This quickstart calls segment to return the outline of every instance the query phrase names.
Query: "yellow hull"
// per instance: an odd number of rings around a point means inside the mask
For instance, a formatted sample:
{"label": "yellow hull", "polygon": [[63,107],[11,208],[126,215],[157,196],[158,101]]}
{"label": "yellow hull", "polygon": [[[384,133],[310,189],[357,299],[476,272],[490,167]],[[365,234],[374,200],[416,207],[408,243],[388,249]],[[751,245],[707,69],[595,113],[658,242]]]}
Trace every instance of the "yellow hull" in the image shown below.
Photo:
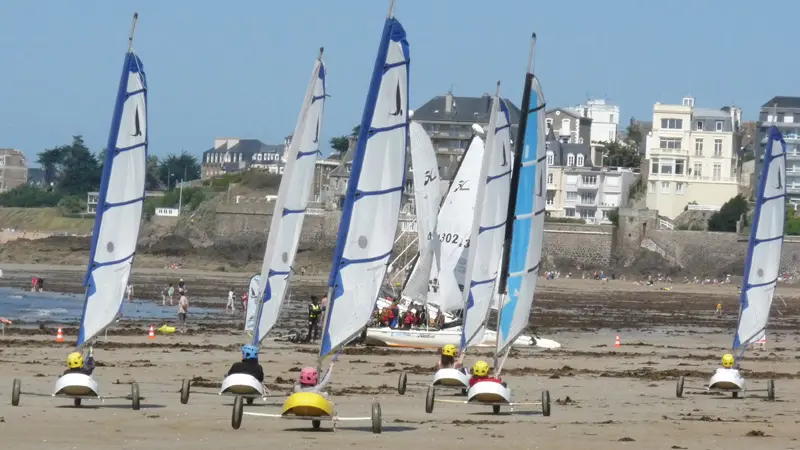
{"label": "yellow hull", "polygon": [[325,398],[320,394],[308,392],[300,392],[290,395],[284,403],[283,408],[282,415],[294,415],[304,417],[318,417],[333,416],[333,405]]}

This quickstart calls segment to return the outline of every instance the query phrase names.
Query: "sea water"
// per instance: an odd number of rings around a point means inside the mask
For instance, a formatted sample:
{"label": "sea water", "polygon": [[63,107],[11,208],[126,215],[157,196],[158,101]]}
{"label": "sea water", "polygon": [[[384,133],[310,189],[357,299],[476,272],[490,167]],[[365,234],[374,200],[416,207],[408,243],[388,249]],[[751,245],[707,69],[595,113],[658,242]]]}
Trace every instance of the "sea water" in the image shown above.
{"label": "sea water", "polygon": [[[78,323],[82,314],[84,302],[84,295],[53,292],[27,292],[22,290],[10,288],[0,288],[0,317],[4,317],[16,323],[52,323],[65,324]],[[174,319],[177,315],[177,303],[172,306],[164,306],[156,302],[138,300],[134,298],[132,301],[124,301],[122,309],[123,319],[139,320],[156,319]],[[194,307],[190,306],[190,320],[220,312],[212,309]]]}

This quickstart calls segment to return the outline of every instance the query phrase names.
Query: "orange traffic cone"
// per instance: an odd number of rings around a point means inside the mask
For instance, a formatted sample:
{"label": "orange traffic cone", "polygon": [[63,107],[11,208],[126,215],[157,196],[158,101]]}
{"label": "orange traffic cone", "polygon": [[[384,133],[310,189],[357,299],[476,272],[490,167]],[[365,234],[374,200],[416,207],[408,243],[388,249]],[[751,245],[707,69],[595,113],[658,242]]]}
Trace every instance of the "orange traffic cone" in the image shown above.
{"label": "orange traffic cone", "polygon": [[615,347],[620,347],[621,345],[619,335],[616,335],[614,346]]}
{"label": "orange traffic cone", "polygon": [[151,323],[149,330],[148,339],[155,339],[154,327]]}
{"label": "orange traffic cone", "polygon": [[64,341],[63,338],[62,328],[59,326],[57,330],[56,342],[62,342]]}

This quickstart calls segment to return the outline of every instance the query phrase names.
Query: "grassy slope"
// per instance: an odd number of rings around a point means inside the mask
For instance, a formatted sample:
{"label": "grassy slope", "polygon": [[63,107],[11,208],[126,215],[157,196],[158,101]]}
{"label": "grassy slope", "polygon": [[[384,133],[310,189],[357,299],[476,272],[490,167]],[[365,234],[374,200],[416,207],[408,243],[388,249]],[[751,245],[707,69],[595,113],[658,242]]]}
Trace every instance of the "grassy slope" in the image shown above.
{"label": "grassy slope", "polygon": [[61,217],[57,208],[22,208],[0,207],[0,228],[8,228],[29,231],[61,232],[76,233],[90,233],[94,222],[94,218],[73,218]]}

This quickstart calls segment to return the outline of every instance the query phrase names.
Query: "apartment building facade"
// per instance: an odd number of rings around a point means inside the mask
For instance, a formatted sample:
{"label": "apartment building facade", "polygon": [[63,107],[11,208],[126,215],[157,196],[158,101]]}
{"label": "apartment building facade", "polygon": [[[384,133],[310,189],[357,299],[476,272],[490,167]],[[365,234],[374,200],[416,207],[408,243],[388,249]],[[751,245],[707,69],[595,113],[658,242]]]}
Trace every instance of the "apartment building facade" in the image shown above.
{"label": "apartment building facade", "polygon": [[647,207],[670,219],[674,219],[681,214],[689,203],[693,202],[713,211],[745,189],[740,174],[739,154],[741,139],[741,109],[734,107],[724,107],[720,109],[696,107],[694,97],[684,97],[681,104],[669,104],[655,103],[653,111],[653,128],[647,139]]}
{"label": "apartment building facade", "polygon": [[201,178],[204,179],[231,173],[241,172],[250,168],[258,168],[273,173],[282,174],[285,163],[284,158],[285,150],[292,137],[286,137],[284,144],[276,145],[268,145],[256,139],[222,138],[215,138],[214,147],[202,153],[202,167]]}
{"label": "apartment building facade", "polygon": [[619,106],[608,103],[603,99],[587,100],[584,104],[573,106],[566,108],[579,116],[591,119],[590,132],[590,142],[596,144],[603,142],[617,142],[619,131],[620,110]]}
{"label": "apartment building facade", "polygon": [[591,141],[591,131],[592,119],[587,117],[583,117],[575,112],[568,108],[555,108],[545,112],[546,132],[549,136],[551,135],[561,143],[578,144],[586,143],[588,145]]}
{"label": "apartment building facade", "polygon": [[787,160],[786,167],[786,187],[790,203],[800,206],[800,97],[780,96],[775,96],[767,102],[760,108],[758,120],[756,124],[754,147],[756,164],[754,177],[756,184],[760,178],[769,129],[773,124],[780,130],[786,143]]}
{"label": "apartment building facade", "polygon": [[14,149],[0,149],[0,192],[4,192],[26,184],[28,179],[28,164],[27,159],[22,151]]}
{"label": "apartment building facade", "polygon": [[588,142],[580,144],[562,142],[552,131],[548,134],[546,155],[548,164],[547,181],[546,214],[551,217],[581,218],[589,224],[610,224],[608,217],[609,212],[626,204],[630,187],[639,175],[631,169],[602,167],[602,153],[592,148]]}

